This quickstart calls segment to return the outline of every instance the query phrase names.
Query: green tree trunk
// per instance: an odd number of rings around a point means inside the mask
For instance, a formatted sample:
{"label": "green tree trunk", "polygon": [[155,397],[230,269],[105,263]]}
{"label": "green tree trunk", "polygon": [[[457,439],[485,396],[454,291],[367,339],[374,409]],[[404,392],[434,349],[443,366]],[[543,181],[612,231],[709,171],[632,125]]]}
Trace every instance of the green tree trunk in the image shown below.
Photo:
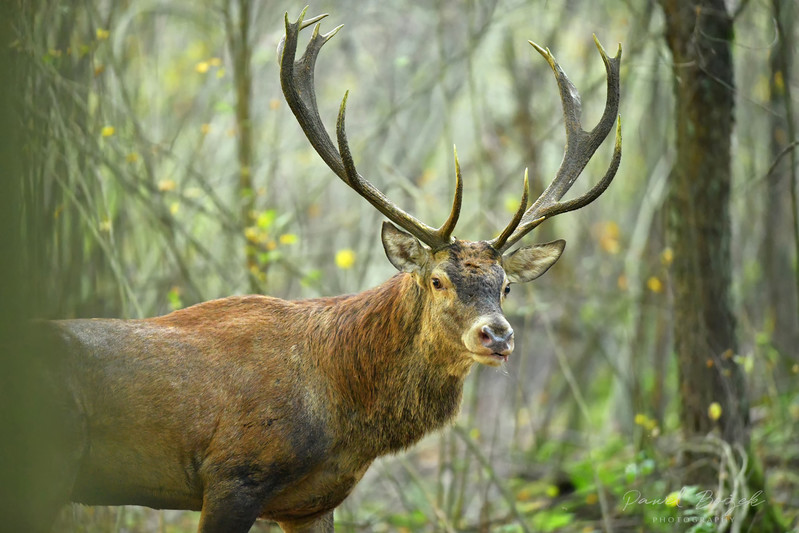
{"label": "green tree trunk", "polygon": [[43,135],[27,128],[25,100],[29,87],[30,57],[20,53],[14,43],[18,36],[16,25],[26,13],[23,2],[0,2],[0,76],[4,81],[0,86],[0,168],[4,169],[0,183],[0,326],[0,425],[2,432],[0,445],[0,531],[48,532],[61,502],[57,500],[66,483],[63,431],[69,432],[67,419],[59,410],[60,402],[42,375],[42,370],[57,368],[44,354],[46,340],[31,334],[30,320],[43,314],[44,302],[37,300],[38,288],[45,281],[43,271],[33,262],[44,256],[43,203],[35,200],[30,193],[32,160],[34,156],[30,149],[36,135]]}
{"label": "green tree trunk", "polygon": [[225,12],[226,27],[229,48],[233,59],[233,71],[236,99],[235,110],[237,137],[237,152],[238,160],[240,215],[245,241],[245,265],[248,272],[251,292],[261,292],[261,282],[265,282],[265,273],[260,270],[258,262],[256,244],[246,239],[247,229],[255,225],[255,192],[252,177],[254,157],[251,108],[252,98],[252,77],[251,68],[252,46],[250,39],[250,28],[253,11],[252,0],[228,0]]}

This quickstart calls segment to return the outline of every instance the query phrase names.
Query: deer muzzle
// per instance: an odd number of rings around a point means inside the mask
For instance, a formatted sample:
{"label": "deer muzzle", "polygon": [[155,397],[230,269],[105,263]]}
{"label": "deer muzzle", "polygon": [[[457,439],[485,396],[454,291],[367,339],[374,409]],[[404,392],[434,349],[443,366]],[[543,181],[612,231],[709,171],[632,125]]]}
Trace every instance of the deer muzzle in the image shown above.
{"label": "deer muzzle", "polygon": [[503,315],[492,316],[482,317],[476,321],[464,336],[463,341],[475,360],[483,364],[496,365],[507,360],[514,348],[514,331]]}

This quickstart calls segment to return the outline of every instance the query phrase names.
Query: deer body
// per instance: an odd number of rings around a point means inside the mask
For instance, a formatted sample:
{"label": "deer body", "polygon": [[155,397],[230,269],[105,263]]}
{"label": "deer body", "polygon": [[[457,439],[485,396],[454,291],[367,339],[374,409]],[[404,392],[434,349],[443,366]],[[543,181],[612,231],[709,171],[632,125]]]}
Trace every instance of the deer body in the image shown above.
{"label": "deer body", "polygon": [[420,288],[410,274],[398,274],[379,287],[356,295],[291,302],[263,296],[233,297],[207,302],[161,317],[142,320],[80,320],[56,322],[75,371],[75,397],[85,421],[88,442],[81,459],[72,499],[87,504],[138,504],[159,508],[202,509],[204,489],[220,483],[234,492],[251,490],[260,507],[256,516],[280,520],[312,517],[334,509],[348,494],[375,458],[411,445],[428,432],[442,426],[457,413],[467,366],[447,364],[458,359],[451,346],[442,345],[432,328],[423,328],[424,306]]}
{"label": "deer body", "polygon": [[384,221],[381,238],[388,260],[401,272],[378,287],[354,295],[294,301],[261,296],[232,297],[206,302],[156,318],[137,320],[80,320],[51,322],[57,351],[65,353],[64,375],[57,380],[65,387],[77,428],[67,498],[87,504],[138,504],[152,507],[201,510],[199,533],[246,533],[259,516],[277,521],[286,532],[332,533],[334,508],[347,496],[376,457],[404,449],[451,420],[459,410],[464,380],[475,363],[497,366],[507,360],[514,348],[514,334],[500,307],[512,284],[535,280],[557,261],[566,245],[562,240],[507,250],[546,218],[582,207],[597,198],[612,181],[621,157],[620,125],[616,129],[616,146],[608,171],[596,186],[575,200],[560,201],[617,120],[620,55],[609,59],[597,41],[609,77],[606,111],[592,132],[581,130],[578,93],[549,52],[534,45],[555,71],[566,118],[567,152],[554,181],[529,208],[526,175],[520,207],[507,227],[492,241],[463,241],[451,237],[460,212],[462,180],[456,155],[456,189],[451,213],[441,228],[431,228],[398,208],[356,171],[344,130],[345,98],[339,113],[336,150],[318,115],[312,71],[320,49],[338,30],[320,36],[318,23],[303,57],[295,62],[298,32],[325,16],[303,21],[305,10],[296,23],[286,22],[286,35],[278,48],[282,90],[309,141],[335,174],[400,228]]}
{"label": "deer body", "polygon": [[[241,531],[246,531],[257,516],[282,522],[288,530],[292,522],[310,520],[330,513],[349,493],[376,457],[403,449],[449,421],[459,411],[463,382],[476,356],[441,323],[461,323],[465,320],[502,320],[499,307],[505,279],[496,253],[483,257],[490,248],[484,243],[458,243],[438,254],[453,273],[466,261],[470,266],[452,285],[453,293],[434,302],[421,276],[401,272],[376,288],[353,295],[296,301],[260,296],[230,297],[200,304],[160,317],[141,320],[73,320],[54,323],[70,361],[72,393],[84,424],[85,438],[71,500],[92,505],[138,504],[158,508],[203,510],[204,517],[219,509],[226,521],[234,510],[245,515]],[[458,294],[473,300],[471,316],[465,315]],[[207,527],[201,531],[234,531],[228,522],[221,528]]]}

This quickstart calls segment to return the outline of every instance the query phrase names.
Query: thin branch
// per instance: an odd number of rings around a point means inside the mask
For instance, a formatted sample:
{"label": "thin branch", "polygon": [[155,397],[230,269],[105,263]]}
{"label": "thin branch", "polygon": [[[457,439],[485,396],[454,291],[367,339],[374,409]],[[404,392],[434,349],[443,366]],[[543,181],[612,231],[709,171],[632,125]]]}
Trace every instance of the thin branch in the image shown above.
{"label": "thin branch", "polygon": [[470,436],[465,428],[459,425],[454,425],[452,430],[464,443],[473,456],[477,459],[501,494],[506,503],[509,507],[513,516],[517,521],[519,525],[525,533],[532,533],[527,520],[518,509],[516,505],[516,500],[514,496],[507,488],[504,483],[499,477],[491,464]]}
{"label": "thin branch", "polygon": [[783,149],[775,158],[765,175],[763,179],[769,179],[772,175],[783,158],[787,155],[794,151],[799,145],[799,141],[793,141],[785,147]]}

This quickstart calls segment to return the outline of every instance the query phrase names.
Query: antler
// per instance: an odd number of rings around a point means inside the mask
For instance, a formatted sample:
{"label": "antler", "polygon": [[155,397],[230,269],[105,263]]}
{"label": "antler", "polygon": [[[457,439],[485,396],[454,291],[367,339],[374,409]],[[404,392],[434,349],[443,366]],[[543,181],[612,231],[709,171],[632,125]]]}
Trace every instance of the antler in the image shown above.
{"label": "antler", "polygon": [[[460,213],[462,194],[462,183],[459,165],[455,153],[456,177],[456,187],[452,209],[446,222],[438,229],[430,227],[399,208],[379,190],[357,172],[349,148],[345,131],[345,112],[348,93],[343,97],[336,127],[338,150],[333,144],[325,128],[318,111],[314,83],[314,69],[317,56],[323,45],[339,31],[340,26],[325,34],[320,35],[318,22],[328,15],[323,14],[304,21],[307,5],[295,23],[290,23],[287,12],[285,16],[286,32],[277,49],[282,90],[289,105],[310,143],[332,171],[343,181],[390,220],[432,248],[437,249],[451,242],[452,234]],[[302,58],[295,62],[299,31],[316,23],[311,39]]]}
{"label": "antler", "polygon": [[[581,103],[579,93],[555,60],[550,51],[528,41],[548,62],[556,77],[562,102],[567,139],[564,157],[553,181],[533,204],[525,211],[527,203],[527,172],[525,171],[524,195],[519,210],[508,225],[498,237],[488,243],[498,251],[504,252],[543,221],[556,215],[581,208],[590,203],[602,194],[614,178],[621,159],[621,121],[618,117],[619,95],[619,71],[621,56],[621,44],[615,57],[609,58],[595,35],[594,40],[605,65],[607,76],[607,97],[604,113],[595,128],[589,132],[582,129],[581,118]],[[603,178],[590,190],[580,197],[564,202],[559,201],[571,187],[595,152],[610,132],[614,122],[617,122],[615,147],[610,165]]]}

